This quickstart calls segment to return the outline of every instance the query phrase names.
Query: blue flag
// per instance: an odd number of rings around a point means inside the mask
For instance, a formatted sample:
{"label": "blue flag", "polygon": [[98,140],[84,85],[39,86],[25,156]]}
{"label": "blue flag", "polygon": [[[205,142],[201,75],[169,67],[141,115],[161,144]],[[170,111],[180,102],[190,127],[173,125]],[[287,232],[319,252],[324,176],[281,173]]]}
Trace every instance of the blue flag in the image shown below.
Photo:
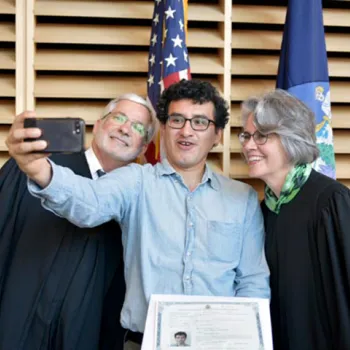
{"label": "blue flag", "polygon": [[301,100],[314,112],[316,119],[316,129],[317,143],[320,150],[320,156],[315,162],[314,167],[316,170],[330,177],[335,178],[335,162],[333,142],[333,135],[331,125],[331,110],[329,80],[327,54],[325,42],[325,35],[323,21],[322,4],[322,0],[289,0],[285,25],[284,30],[276,87],[287,91]]}

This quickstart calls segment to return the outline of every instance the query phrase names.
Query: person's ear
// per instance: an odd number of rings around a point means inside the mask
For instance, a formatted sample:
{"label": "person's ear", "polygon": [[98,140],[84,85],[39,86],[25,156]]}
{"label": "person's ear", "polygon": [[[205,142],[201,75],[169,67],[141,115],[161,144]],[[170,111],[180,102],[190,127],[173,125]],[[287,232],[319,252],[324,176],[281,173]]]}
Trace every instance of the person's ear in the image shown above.
{"label": "person's ear", "polygon": [[213,148],[219,145],[220,142],[222,138],[223,133],[223,129],[220,128],[215,131],[215,136],[213,146]]}
{"label": "person's ear", "polygon": [[93,134],[94,136],[97,132],[98,128],[99,128],[102,121],[100,120],[102,119],[98,119],[94,124],[92,132],[93,132]]}

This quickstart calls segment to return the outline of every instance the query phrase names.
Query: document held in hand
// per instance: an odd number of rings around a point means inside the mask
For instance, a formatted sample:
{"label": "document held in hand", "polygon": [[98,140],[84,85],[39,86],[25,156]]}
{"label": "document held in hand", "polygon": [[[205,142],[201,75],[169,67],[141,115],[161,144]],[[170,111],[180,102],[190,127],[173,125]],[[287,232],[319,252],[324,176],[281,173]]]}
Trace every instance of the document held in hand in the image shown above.
{"label": "document held in hand", "polygon": [[269,305],[269,299],[228,297],[216,297],[173,295],[152,295],[149,305],[143,341],[142,350],[173,350],[179,347],[185,347],[189,350],[273,350]]}

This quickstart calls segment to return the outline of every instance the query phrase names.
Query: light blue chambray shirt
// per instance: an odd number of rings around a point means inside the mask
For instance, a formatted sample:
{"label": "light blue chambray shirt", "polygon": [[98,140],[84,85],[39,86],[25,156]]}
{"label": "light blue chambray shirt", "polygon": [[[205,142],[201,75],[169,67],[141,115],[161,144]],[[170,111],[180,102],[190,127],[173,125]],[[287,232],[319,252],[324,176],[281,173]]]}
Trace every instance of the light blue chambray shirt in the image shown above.
{"label": "light blue chambray shirt", "polygon": [[122,327],[143,333],[146,317],[148,304],[151,294],[172,294],[255,297],[270,298],[269,273],[264,254],[264,232],[262,216],[256,193],[249,185],[215,174],[207,165],[201,184],[191,193],[182,180],[166,160],[154,166],[134,164],[115,170],[95,181],[75,175],[70,169],[52,164],[53,174],[51,183],[43,190],[34,183],[29,181],[29,189],[32,194],[41,198],[44,207],[80,226],[89,227],[114,219],[120,223],[124,248],[125,276],[127,288],[125,300],[121,315]]}

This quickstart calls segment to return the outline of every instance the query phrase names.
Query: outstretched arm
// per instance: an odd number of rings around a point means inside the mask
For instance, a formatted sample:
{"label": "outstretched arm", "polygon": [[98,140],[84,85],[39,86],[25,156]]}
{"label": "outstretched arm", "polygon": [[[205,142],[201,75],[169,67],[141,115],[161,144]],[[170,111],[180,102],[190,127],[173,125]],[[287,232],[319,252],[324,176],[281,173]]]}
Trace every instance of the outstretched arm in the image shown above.
{"label": "outstretched arm", "polygon": [[139,192],[139,186],[141,182],[141,166],[135,164],[117,169],[109,173],[97,180],[90,179],[76,175],[69,169],[52,163],[52,177],[51,181],[47,187],[43,189],[36,185],[34,182],[30,181],[28,187],[31,194],[40,198],[43,206],[57,215],[65,218],[79,227],[93,227],[114,219],[119,222],[123,221],[125,213],[129,211],[130,206],[137,205],[137,199]]}
{"label": "outstretched arm", "polygon": [[40,198],[45,208],[81,227],[92,227],[113,219],[121,221],[138,192],[137,186],[140,182],[140,172],[138,167],[129,168],[121,171],[119,176],[114,176],[114,171],[97,181],[75,175],[70,169],[58,166],[47,159],[47,154],[35,152],[44,150],[47,146],[46,141],[23,141],[27,138],[35,138],[41,135],[41,130],[37,128],[24,128],[24,119],[36,117],[34,112],[25,112],[16,116],[6,141],[10,154],[16,161],[19,167],[29,178],[29,190],[31,194]]}

